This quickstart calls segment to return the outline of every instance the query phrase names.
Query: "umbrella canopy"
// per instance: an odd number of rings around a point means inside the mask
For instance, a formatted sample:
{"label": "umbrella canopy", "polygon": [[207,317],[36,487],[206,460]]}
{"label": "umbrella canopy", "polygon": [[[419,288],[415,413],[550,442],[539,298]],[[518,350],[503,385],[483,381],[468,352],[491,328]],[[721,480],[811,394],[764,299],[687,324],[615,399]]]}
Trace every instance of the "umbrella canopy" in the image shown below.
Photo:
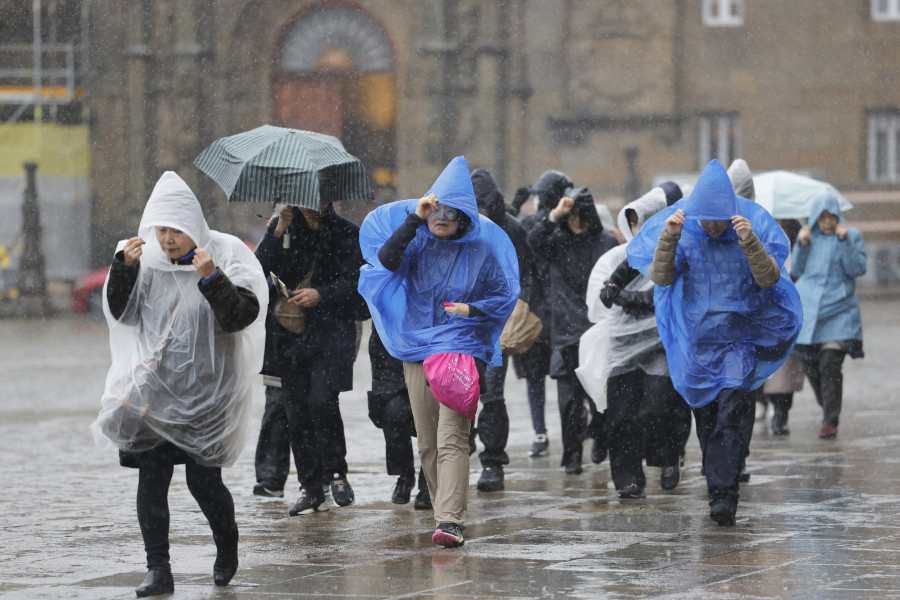
{"label": "umbrella canopy", "polygon": [[216,140],[195,159],[193,164],[217,183],[226,193],[230,202],[243,202],[293,205],[318,210],[325,204],[337,201],[373,197],[365,169],[360,160],[346,152],[338,138],[314,132],[265,125],[252,130]]}
{"label": "umbrella canopy", "polygon": [[853,208],[852,204],[833,186],[826,182],[787,171],[780,170],[763,173],[753,177],[756,198],[756,202],[764,207],[774,217],[780,219],[804,219],[809,218],[813,200],[818,196],[826,192],[832,194],[837,199],[842,212]]}

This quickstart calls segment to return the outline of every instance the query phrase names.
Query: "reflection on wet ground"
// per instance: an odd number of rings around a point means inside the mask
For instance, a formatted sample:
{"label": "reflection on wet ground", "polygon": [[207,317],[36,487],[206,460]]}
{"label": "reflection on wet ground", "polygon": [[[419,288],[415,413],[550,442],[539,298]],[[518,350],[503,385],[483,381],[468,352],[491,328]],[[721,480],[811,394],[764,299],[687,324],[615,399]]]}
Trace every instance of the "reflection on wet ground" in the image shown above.
{"label": "reflection on wet ground", "polygon": [[[696,440],[689,443],[682,484],[670,493],[658,487],[658,469],[648,468],[647,499],[619,500],[611,485],[607,464],[590,465],[581,476],[566,476],[558,466],[560,450],[554,385],[548,385],[547,419],[551,429],[551,457],[535,460],[526,458],[531,435],[524,385],[510,373],[507,396],[512,426],[505,491],[491,494],[474,491],[480,465],[473,456],[466,546],[456,550],[437,549],[430,542],[431,514],[389,502],[394,479],[384,474],[382,434],[367,419],[368,360],[363,352],[357,363],[356,390],[342,395],[356,505],[311,516],[287,517],[295,491],[282,500],[253,497],[253,439],[237,465],[224,473],[235,500],[241,532],[241,566],[231,586],[224,590],[213,587],[211,573],[215,551],[208,528],[184,485],[183,469],[177,469],[170,493],[172,560],[177,598],[602,598],[879,598],[900,596],[900,431],[897,361],[894,340],[900,338],[900,312],[892,302],[870,301],[863,303],[867,358],[846,363],[844,411],[837,441],[819,441],[820,411],[808,389],[796,396],[788,438],[775,438],[758,421],[748,463],[752,481],[742,487],[736,528],[719,528],[708,517]],[[0,596],[7,598],[129,598],[144,575],[144,556],[134,509],[136,471],[118,467],[115,455],[96,449],[87,429],[97,409],[109,356],[104,327],[84,320],[62,319],[49,322],[0,321]],[[263,401],[260,388],[253,415],[258,423]]]}

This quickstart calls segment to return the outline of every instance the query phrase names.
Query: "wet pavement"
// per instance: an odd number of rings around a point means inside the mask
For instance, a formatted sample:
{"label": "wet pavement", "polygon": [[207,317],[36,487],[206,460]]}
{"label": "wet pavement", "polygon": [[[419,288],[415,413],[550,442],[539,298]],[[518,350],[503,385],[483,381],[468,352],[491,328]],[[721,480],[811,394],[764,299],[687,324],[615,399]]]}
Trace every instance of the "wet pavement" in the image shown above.
{"label": "wet pavement", "polygon": [[[900,339],[900,312],[897,301],[863,301],[866,359],[845,362],[845,398],[839,437],[832,442],[817,439],[821,414],[809,389],[796,395],[789,438],[775,438],[758,421],[748,463],[752,481],[742,486],[736,528],[721,528],[709,520],[696,438],[689,442],[682,483],[671,493],[658,487],[659,469],[649,468],[646,499],[618,500],[606,463],[588,466],[581,476],[566,476],[557,465],[561,450],[554,384],[548,382],[547,417],[551,441],[550,458],[527,459],[531,430],[523,383],[510,373],[507,390],[511,429],[505,491],[489,494],[474,490],[481,466],[473,456],[466,544],[460,549],[437,549],[430,540],[433,523],[430,513],[389,502],[394,479],[384,473],[383,437],[367,419],[368,360],[363,350],[357,363],[356,390],[341,395],[356,504],[312,516],[288,517],[295,492],[280,500],[253,497],[253,439],[236,466],[223,472],[235,500],[241,534],[240,569],[228,588],[215,588],[210,577],[216,552],[206,523],[187,490],[182,467],[177,467],[170,492],[172,560],[177,598],[623,598],[650,596],[673,598],[900,598],[900,377],[895,340]],[[137,471],[118,467],[116,455],[97,449],[87,429],[97,410],[109,357],[105,325],[74,317],[47,321],[0,320],[0,598],[132,598],[145,572],[143,550],[134,510]],[[254,430],[263,409],[262,385],[254,406]]]}

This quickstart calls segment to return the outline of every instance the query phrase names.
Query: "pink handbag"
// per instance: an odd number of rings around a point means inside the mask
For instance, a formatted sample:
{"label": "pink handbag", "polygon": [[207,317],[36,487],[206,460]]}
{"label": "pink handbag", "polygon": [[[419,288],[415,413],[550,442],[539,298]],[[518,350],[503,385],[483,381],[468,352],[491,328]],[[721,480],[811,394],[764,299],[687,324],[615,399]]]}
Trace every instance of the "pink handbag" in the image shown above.
{"label": "pink handbag", "polygon": [[479,377],[474,358],[470,355],[455,353],[441,353],[430,356],[424,360],[423,366],[426,378],[437,401],[471,420],[475,420],[480,392],[479,385]]}

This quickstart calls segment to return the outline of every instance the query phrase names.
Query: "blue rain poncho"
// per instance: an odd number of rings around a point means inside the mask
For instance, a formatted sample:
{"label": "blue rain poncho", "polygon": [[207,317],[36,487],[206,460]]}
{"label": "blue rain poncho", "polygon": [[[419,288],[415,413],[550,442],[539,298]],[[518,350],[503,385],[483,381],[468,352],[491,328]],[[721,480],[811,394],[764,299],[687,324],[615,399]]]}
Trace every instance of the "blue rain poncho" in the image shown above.
{"label": "blue rain poncho", "polygon": [[798,278],[796,285],[802,302],[804,319],[797,343],[807,345],[841,341],[862,341],[862,330],[860,310],[855,291],[855,278],[866,273],[866,257],[862,234],[850,226],[845,240],[840,240],[836,234],[828,235],[822,233],[816,222],[824,210],[835,215],[840,223],[845,223],[840,210],[838,199],[829,192],[817,197],[813,202],[809,219],[811,230],[810,243],[806,246],[794,245],[792,271]]}
{"label": "blue rain poncho", "polygon": [[[385,268],[378,259],[378,250],[416,208],[418,200],[413,199],[394,202],[377,208],[366,217],[360,229],[360,245],[367,264],[362,267],[358,289],[369,306],[374,325],[389,353],[396,358],[408,362],[421,361],[434,354],[452,352],[467,354],[485,361],[490,367],[502,364],[499,337],[520,293],[517,256],[508,235],[498,226],[478,212],[468,167],[464,157],[456,157],[445,169],[426,194],[434,193],[439,203],[462,211],[472,223],[461,238],[452,240],[435,238],[424,221],[404,252],[400,266],[394,271]],[[465,317],[445,312],[443,302],[462,302],[478,308],[485,316]]]}
{"label": "blue rain poncho", "polygon": [[[656,286],[654,298],[657,324],[666,352],[671,376],[676,389],[693,408],[713,402],[722,389],[755,390],[784,362],[798,334],[802,317],[799,295],[784,267],[790,245],[781,228],[765,209],[749,200],[736,196],[724,167],[714,159],[707,166],[689,196],[656,214],[643,226],[627,249],[629,264],[648,276],[656,247],[667,218],[680,208],[687,217],[677,247],[675,261],[675,282],[669,287]],[[779,265],[781,277],[774,287],[762,289],[755,282],[730,220],[738,214],[748,219],[767,252]],[[710,238],[701,227],[700,219],[730,221],[727,230],[718,238]]]}

